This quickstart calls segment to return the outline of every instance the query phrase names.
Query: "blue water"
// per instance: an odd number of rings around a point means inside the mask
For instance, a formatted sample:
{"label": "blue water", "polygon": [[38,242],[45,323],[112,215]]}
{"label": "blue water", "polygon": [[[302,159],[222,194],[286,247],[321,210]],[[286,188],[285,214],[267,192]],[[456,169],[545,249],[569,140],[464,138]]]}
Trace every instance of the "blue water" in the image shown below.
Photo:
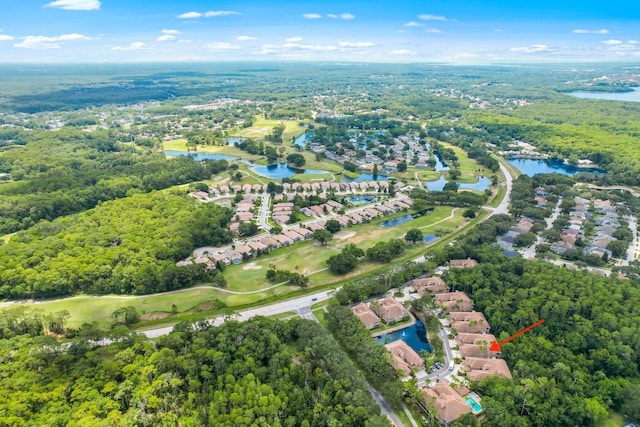
{"label": "blue water", "polygon": [[390,227],[402,224],[413,220],[414,219],[412,215],[405,215],[399,217],[387,220],[384,221],[380,223],[380,226],[385,227]]}
{"label": "blue water", "polygon": [[300,146],[298,147],[304,148],[306,143],[306,133],[304,133],[295,139],[295,145]]}
{"label": "blue water", "polygon": [[580,168],[565,164],[559,160],[545,160],[523,159],[517,159],[514,158],[506,160],[512,165],[519,169],[524,174],[530,176],[547,173],[556,173],[564,175],[571,176],[581,172],[588,173],[607,173],[603,170],[598,168]]}
{"label": "blue water", "polygon": [[370,196],[353,196],[355,197],[350,197],[348,198],[349,202],[354,203],[369,203],[374,201],[376,197]]}
{"label": "blue water", "polygon": [[450,169],[448,165],[444,162],[439,154],[435,153],[433,153],[435,160],[435,171],[441,171],[448,170]]}
{"label": "blue water", "polygon": [[419,353],[422,349],[431,353],[431,347],[426,336],[426,329],[423,323],[418,318],[415,324],[411,326],[389,334],[383,334],[375,339],[377,343],[382,345],[402,339],[405,342],[414,350]]}
{"label": "blue water", "polygon": [[296,174],[326,174],[331,173],[324,170],[306,169],[296,169],[289,166],[285,163],[279,163],[265,166],[255,166],[251,168],[252,171],[261,176],[273,179],[277,179],[288,178]]}
{"label": "blue water", "polygon": [[240,142],[244,141],[244,139],[243,138],[229,137],[231,138],[227,138],[226,141],[228,145],[235,145]]}
{"label": "blue water", "polygon": [[220,154],[204,153],[191,152],[173,151],[164,151],[165,155],[169,157],[184,156],[188,156],[193,158],[197,161],[201,161],[206,159],[223,160],[240,160],[247,161],[234,156],[224,155]]}
{"label": "blue water", "polygon": [[[458,189],[466,189],[483,191],[488,188],[489,188],[491,184],[491,180],[485,177],[480,177],[476,183],[458,183]],[[439,179],[434,181],[429,181],[425,182],[425,186],[431,191],[443,191],[444,186],[449,181],[442,174]]]}
{"label": "blue water", "polygon": [[385,175],[375,175],[367,173],[363,173],[365,174],[361,174],[356,178],[351,178],[344,176],[342,176],[341,181],[344,182],[351,182],[374,181],[379,181],[388,180],[389,177]]}
{"label": "blue water", "polygon": [[426,244],[430,243],[438,239],[441,236],[439,236],[435,234],[424,234],[423,237],[423,242]]}
{"label": "blue water", "polygon": [[465,400],[468,406],[470,406],[475,413],[482,411],[482,407],[476,400],[471,397],[467,397]]}
{"label": "blue water", "polygon": [[572,92],[567,94],[576,97],[586,99],[593,99],[610,100],[619,101],[640,102],[640,88],[637,87],[632,89],[634,91],[626,92],[607,93],[599,92]]}

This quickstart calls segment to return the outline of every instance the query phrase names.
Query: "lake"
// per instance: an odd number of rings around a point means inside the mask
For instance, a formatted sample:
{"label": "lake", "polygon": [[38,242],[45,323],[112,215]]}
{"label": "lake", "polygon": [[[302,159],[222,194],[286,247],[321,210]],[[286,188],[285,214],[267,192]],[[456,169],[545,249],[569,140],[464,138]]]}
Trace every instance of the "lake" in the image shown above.
{"label": "lake", "polygon": [[363,204],[370,203],[376,200],[374,196],[354,196],[348,198],[349,202],[353,204]]}
{"label": "lake", "polygon": [[624,92],[607,93],[605,92],[573,92],[567,93],[568,95],[584,99],[595,99],[606,100],[621,101],[636,102],[640,102],[640,88],[637,87],[632,89],[634,91]]}
{"label": "lake", "polygon": [[402,216],[387,220],[381,222],[379,226],[386,227],[390,227],[402,224],[413,220],[414,219],[412,215],[405,215],[403,216]]}
{"label": "lake", "polygon": [[435,164],[435,171],[441,171],[448,170],[450,169],[448,165],[443,161],[440,155],[434,152]]}
{"label": "lake", "polygon": [[289,166],[285,163],[279,163],[265,166],[255,166],[251,167],[252,171],[261,176],[273,179],[277,179],[288,178],[296,174],[329,174],[330,172],[325,170],[305,169],[296,169]]}
{"label": "lake", "polygon": [[[490,179],[486,177],[480,177],[477,182],[473,183],[458,183],[458,188],[461,189],[477,190],[482,191],[490,187],[491,183]],[[443,191],[445,184],[449,181],[442,174],[438,180],[430,181],[425,182],[425,185],[429,191]]]}
{"label": "lake", "polygon": [[296,138],[294,142],[296,146],[297,146],[304,149],[307,143],[311,142],[312,139],[314,135],[314,131],[309,131],[308,133],[304,133],[297,138]]}
{"label": "lake", "polygon": [[389,177],[385,175],[379,175],[381,174],[376,175],[365,173],[364,173],[355,178],[351,178],[344,176],[341,177],[341,181],[344,182],[352,182],[373,181],[379,181],[388,180]]}
{"label": "lake", "polygon": [[510,158],[512,159],[507,159],[508,163],[519,169],[524,174],[528,176],[533,176],[538,174],[551,173],[556,173],[569,176],[575,175],[578,173],[607,173],[603,169],[595,168],[581,168],[565,164],[560,160],[555,159],[551,160],[522,159]]}
{"label": "lake", "polygon": [[167,157],[186,156],[192,157],[197,161],[201,161],[206,159],[234,161],[239,160],[244,162],[249,163],[248,161],[234,156],[218,154],[208,153],[189,152],[177,151],[172,151],[168,150],[163,152]]}
{"label": "lake", "polygon": [[431,347],[426,336],[426,329],[423,323],[418,319],[416,319],[416,323],[411,326],[394,332],[389,334],[385,333],[375,338],[376,342],[382,345],[402,339],[406,343],[414,350],[418,353],[422,350],[429,352],[431,352]]}

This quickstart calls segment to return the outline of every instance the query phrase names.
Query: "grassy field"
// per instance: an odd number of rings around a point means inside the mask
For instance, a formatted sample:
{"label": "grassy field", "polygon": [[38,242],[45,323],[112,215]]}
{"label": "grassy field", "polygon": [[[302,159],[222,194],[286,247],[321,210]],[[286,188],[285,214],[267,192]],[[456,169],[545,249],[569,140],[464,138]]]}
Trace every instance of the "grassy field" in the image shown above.
{"label": "grassy field", "polygon": [[602,420],[596,424],[596,427],[621,427],[629,422],[621,415],[615,412],[611,412],[608,417]]}

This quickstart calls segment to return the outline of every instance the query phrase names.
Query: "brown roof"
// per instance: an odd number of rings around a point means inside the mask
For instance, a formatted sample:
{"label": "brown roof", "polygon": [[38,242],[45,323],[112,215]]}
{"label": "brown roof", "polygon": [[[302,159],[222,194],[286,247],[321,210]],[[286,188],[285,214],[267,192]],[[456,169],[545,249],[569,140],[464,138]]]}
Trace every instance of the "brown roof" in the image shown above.
{"label": "brown roof", "polygon": [[439,381],[430,388],[425,390],[425,396],[427,401],[433,403],[438,414],[440,421],[446,424],[452,423],[463,415],[472,412],[470,406],[466,404],[465,400],[447,383],[443,381]]}
{"label": "brown roof", "polygon": [[422,296],[426,290],[431,293],[439,293],[443,292],[449,288],[441,277],[431,277],[429,278],[415,279],[412,285],[415,290]]}
{"label": "brown roof", "polygon": [[409,315],[409,313],[402,304],[401,304],[391,296],[387,296],[381,300],[376,301],[380,304],[373,305],[372,308],[378,315],[380,317],[386,322],[398,321],[405,317]]}
{"label": "brown roof", "polygon": [[265,237],[261,239],[260,242],[261,243],[266,246],[273,246],[278,247],[279,245],[279,243],[275,240],[269,237]]}
{"label": "brown roof", "polygon": [[445,292],[447,293],[436,294],[434,298],[437,304],[442,305],[450,311],[470,311],[473,307],[473,303],[467,295],[463,292]]}
{"label": "brown roof", "polygon": [[424,368],[424,361],[413,349],[402,340],[398,340],[385,345],[387,349],[391,354],[393,358],[393,363],[394,368],[402,370],[407,375],[411,373],[411,369],[415,367]]}
{"label": "brown roof", "polygon": [[372,329],[380,324],[380,319],[369,307],[366,303],[362,302],[352,308],[353,313],[360,319],[367,329]]}
{"label": "brown roof", "polygon": [[455,321],[462,321],[471,322],[469,321],[483,322],[487,323],[486,319],[482,312],[478,312],[472,311],[474,312],[454,312],[449,315],[450,320]]}
{"label": "brown roof", "polygon": [[474,267],[479,263],[474,259],[466,258],[468,259],[460,259],[450,260],[450,266],[454,268],[470,268]]}
{"label": "brown roof", "polygon": [[494,335],[490,334],[465,333],[458,333],[457,337],[457,341],[459,345],[470,344],[476,344],[484,342],[490,344],[497,341]]}
{"label": "brown roof", "polygon": [[483,316],[480,318],[469,318],[472,320],[455,320],[451,319],[451,324],[458,332],[465,333],[484,333],[489,332],[490,326]]}
{"label": "brown roof", "polygon": [[512,379],[512,375],[506,362],[501,359],[492,359],[469,357],[464,360],[463,365],[469,379],[476,381],[480,381],[489,376],[498,376],[509,379]]}

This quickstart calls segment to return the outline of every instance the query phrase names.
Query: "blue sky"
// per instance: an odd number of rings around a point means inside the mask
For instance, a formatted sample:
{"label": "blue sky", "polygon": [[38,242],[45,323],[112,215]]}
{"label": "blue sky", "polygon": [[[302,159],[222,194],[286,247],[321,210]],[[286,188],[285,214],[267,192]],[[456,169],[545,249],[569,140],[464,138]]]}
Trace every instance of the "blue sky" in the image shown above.
{"label": "blue sky", "polygon": [[347,61],[480,63],[536,61],[640,61],[640,4],[629,0],[591,1],[540,0],[528,2],[496,0],[340,1],[238,0],[234,1],[92,0],[2,0],[0,8],[0,62],[105,62],[271,60],[324,60]]}

